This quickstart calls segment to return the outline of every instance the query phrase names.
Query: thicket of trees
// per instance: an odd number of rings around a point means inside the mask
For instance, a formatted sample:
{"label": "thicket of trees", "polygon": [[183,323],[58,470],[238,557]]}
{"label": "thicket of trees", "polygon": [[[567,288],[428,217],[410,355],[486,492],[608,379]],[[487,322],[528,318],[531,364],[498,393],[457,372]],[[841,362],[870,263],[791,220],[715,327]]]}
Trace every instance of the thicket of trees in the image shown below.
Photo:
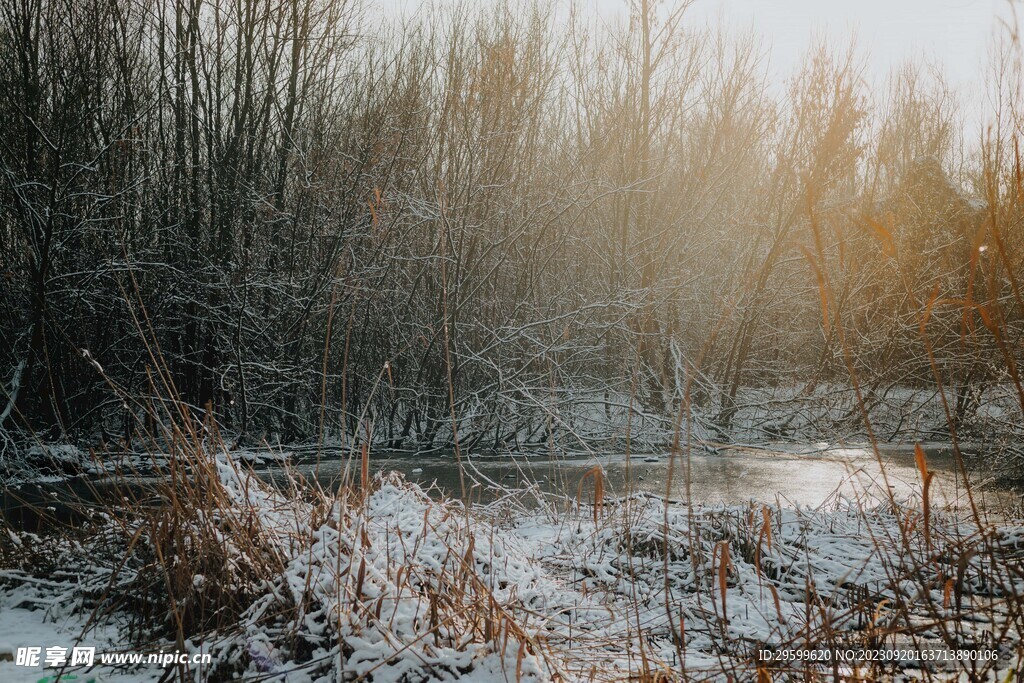
{"label": "thicket of trees", "polygon": [[959,421],[967,421],[991,386],[1015,387],[1021,332],[1022,184],[1018,64],[1012,39],[989,76],[993,124],[979,141],[964,135],[955,97],[939,76],[919,65],[900,69],[885,92],[868,91],[853,51],[816,49],[780,95],[769,87],[757,38],[690,26],[683,5],[633,0],[630,21],[608,30],[573,12],[519,4],[453,9],[377,25],[344,0],[12,0],[0,10],[0,429],[10,436],[30,430],[50,436],[127,435],[143,427],[155,401],[175,394],[202,417],[207,409],[244,441],[360,434],[372,420],[375,438],[406,446],[446,443],[455,420],[466,444],[499,446],[515,436],[541,438],[557,415],[589,404],[609,414],[626,402],[670,422],[684,400],[727,434],[746,387],[777,387],[808,396],[826,384],[850,385],[851,368],[864,395],[900,386],[945,388]]}

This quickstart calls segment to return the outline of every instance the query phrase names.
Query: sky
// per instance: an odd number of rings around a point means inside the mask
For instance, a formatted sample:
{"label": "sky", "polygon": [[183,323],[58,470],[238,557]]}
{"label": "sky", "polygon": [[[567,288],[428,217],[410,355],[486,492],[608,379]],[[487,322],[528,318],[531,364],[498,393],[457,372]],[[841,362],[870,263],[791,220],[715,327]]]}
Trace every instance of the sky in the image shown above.
{"label": "sky", "polygon": [[[953,86],[967,86],[977,83],[1000,18],[1011,17],[1009,0],[697,0],[690,11],[692,21],[709,21],[721,16],[727,25],[742,27],[752,26],[763,36],[771,50],[770,59],[773,69],[786,74],[795,68],[814,35],[844,44],[853,33],[866,58],[868,75],[885,78],[892,66],[910,59],[923,57],[940,63]],[[614,13],[621,3],[613,0],[592,0],[599,12]]]}
{"label": "sky", "polygon": [[[979,108],[983,97],[982,78],[994,35],[1007,29],[999,27],[999,19],[1008,20],[1012,17],[1011,2],[1015,1],[1018,13],[1024,15],[1024,0],[695,0],[687,19],[694,24],[719,23],[739,29],[753,27],[765,42],[772,81],[779,82],[794,71],[815,36],[845,46],[854,33],[865,63],[865,77],[877,83],[883,81],[893,67],[912,59],[927,59],[941,68],[949,84],[961,93],[969,118],[972,105]],[[582,0],[584,7],[609,21],[626,14],[627,0]],[[413,10],[428,1],[443,5],[458,0],[376,0],[382,3],[384,14]]]}

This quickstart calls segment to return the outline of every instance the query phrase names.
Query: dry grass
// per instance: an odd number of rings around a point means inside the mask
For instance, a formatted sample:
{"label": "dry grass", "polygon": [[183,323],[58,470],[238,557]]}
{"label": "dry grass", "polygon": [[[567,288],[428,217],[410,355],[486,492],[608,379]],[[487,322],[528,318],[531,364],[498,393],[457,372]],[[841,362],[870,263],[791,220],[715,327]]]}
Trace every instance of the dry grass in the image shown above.
{"label": "dry grass", "polygon": [[[999,662],[975,662],[966,671],[967,681],[984,681],[1016,664],[1024,620],[1019,595],[1024,586],[1024,532],[996,517],[976,527],[972,515],[938,508],[924,498],[865,508],[852,501],[837,509],[797,511],[759,505],[715,509],[685,508],[646,495],[614,500],[603,489],[601,471],[588,471],[580,484],[593,479],[594,499],[568,508],[527,509],[507,499],[497,506],[468,509],[455,500],[435,500],[393,476],[368,479],[368,450],[360,451],[360,481],[327,492],[294,476],[272,488],[235,465],[211,426],[194,440],[171,438],[169,475],[152,483],[152,495],[137,502],[112,502],[92,525],[50,530],[66,540],[51,557],[44,557],[47,543],[6,544],[5,566],[51,579],[56,566],[83,567],[71,588],[90,622],[128,614],[139,642],[173,642],[182,650],[201,642],[216,654],[213,669],[175,672],[177,680],[260,680],[294,668],[314,677],[369,680],[449,680],[466,674],[503,676],[506,680],[822,680],[888,680],[894,669],[876,662],[839,676],[833,667],[760,665],[752,655],[765,642],[779,648],[1002,645]],[[940,667],[913,673],[922,680],[945,680],[949,673]],[[543,529],[543,543],[531,543],[531,529]],[[934,475],[918,454],[924,482]]]}

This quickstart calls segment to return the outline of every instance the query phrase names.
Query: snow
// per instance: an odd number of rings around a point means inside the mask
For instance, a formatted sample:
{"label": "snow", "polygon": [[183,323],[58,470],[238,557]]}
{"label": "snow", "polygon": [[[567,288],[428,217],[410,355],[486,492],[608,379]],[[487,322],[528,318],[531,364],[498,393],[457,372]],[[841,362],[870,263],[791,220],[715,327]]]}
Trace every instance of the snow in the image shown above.
{"label": "snow", "polygon": [[[803,384],[740,388],[736,397],[733,416],[727,428],[717,421],[724,407],[719,399],[692,406],[687,437],[694,446],[710,453],[746,445],[806,450],[833,451],[833,444],[865,443],[870,440],[860,416],[860,402],[852,386],[819,382],[811,391]],[[507,422],[525,424],[498,451],[519,456],[560,454],[587,456],[620,452],[647,453],[664,450],[675,440],[678,412],[674,409],[658,414],[644,410],[642,402],[628,392],[599,392],[571,384],[558,388],[553,415],[545,406],[543,419],[532,420],[527,413],[541,405],[520,406],[525,414]],[[66,444],[18,445],[12,457],[0,460],[0,473],[10,485],[59,481],[75,474],[109,476],[115,472],[132,472],[144,476],[167,470],[167,453],[153,452],[151,443],[140,442],[113,449],[114,460],[99,461],[86,449]],[[936,390],[894,385],[869,393],[864,402],[875,434],[885,443],[912,443],[949,439],[941,397]],[[1021,421],[1010,418],[1020,413],[1015,385],[1003,376],[978,397],[978,407],[957,429],[964,450],[987,450],[993,458],[1024,459],[1016,444],[1024,434]],[[330,434],[314,442],[281,447],[232,450],[231,457],[243,463],[272,466],[319,458],[326,452],[351,451],[351,440]],[[420,444],[441,451],[451,448],[450,436],[442,427],[429,444]],[[468,439],[481,428],[471,419],[461,419],[460,439]],[[374,434],[374,453],[387,452],[388,429]],[[414,447],[423,435],[413,435],[405,445]],[[106,448],[97,440],[97,450]]]}
{"label": "snow", "polygon": [[[84,618],[60,598],[67,597],[58,587],[27,581],[13,585],[9,584],[0,590],[0,681],[7,683],[34,683],[55,681],[59,669],[43,667],[43,661],[36,667],[18,666],[15,661],[17,649],[21,647],[42,647],[44,654],[47,647],[91,646],[103,651],[122,651],[126,640],[116,625],[110,624],[83,632]],[[82,683],[90,681],[116,681],[120,683],[150,683],[157,680],[165,671],[156,666],[132,671],[72,672],[69,667],[66,681],[76,680]]]}
{"label": "snow", "polygon": [[[261,616],[289,605],[302,606],[294,622],[303,626],[301,636],[316,653],[312,659],[322,662],[303,671],[311,680],[328,679],[344,651],[344,673],[382,681],[404,681],[415,672],[429,671],[432,680],[508,680],[540,680],[541,665],[532,655],[519,656],[525,645],[508,633],[499,652],[490,645],[464,641],[463,635],[470,627],[466,617],[433,624],[431,599],[442,582],[464,573],[464,563],[472,562],[478,574],[497,576],[495,558],[501,558],[501,587],[491,582],[486,587],[500,602],[511,598],[511,586],[528,582],[529,566],[509,560],[509,550],[501,543],[471,534],[465,517],[434,503],[419,488],[386,481],[366,500],[357,519],[339,503],[334,506],[328,519],[309,531],[310,548],[294,555],[273,587],[247,611],[242,623],[248,641],[266,655],[255,668],[272,672],[280,669],[295,670],[297,664],[283,661],[290,651],[267,641],[276,636],[261,625]],[[467,586],[467,610],[477,607],[478,598],[472,586]],[[362,609],[372,605],[372,615]],[[293,628],[289,623],[281,634]]]}
{"label": "snow", "polygon": [[[379,477],[370,491],[320,499],[287,495],[260,482],[222,455],[214,465],[230,505],[244,511],[282,561],[241,614],[236,627],[205,635],[204,645],[215,657],[212,675],[245,680],[273,675],[275,680],[316,683],[358,679],[383,683],[410,681],[476,681],[625,680],[643,668],[720,677],[731,668],[752,679],[749,653],[757,643],[792,643],[825,627],[853,641],[864,625],[858,604],[867,599],[879,628],[892,618],[884,603],[944,605],[943,586],[954,576],[967,605],[1024,592],[1021,573],[1001,572],[979,553],[958,553],[983,535],[963,513],[932,509],[929,537],[923,535],[920,501],[906,500],[862,510],[852,499],[815,509],[759,505],[667,505],[653,494],[603,500],[598,507],[554,499],[537,508],[523,509],[506,497],[491,505],[467,508],[457,501],[434,501],[420,487],[392,474]],[[60,558],[76,571],[45,579],[10,570],[0,574],[0,658],[22,645],[72,644],[91,614],[85,596],[108,581],[116,555],[104,560],[90,542],[103,534],[62,546]],[[1018,561],[1024,552],[1024,526],[1005,521],[984,531],[1002,557]],[[114,613],[81,641],[117,648],[132,637],[127,614]],[[141,681],[163,672],[155,666],[150,670],[100,671],[104,681]],[[40,675],[0,660],[0,681],[38,680]],[[221,540],[236,564],[247,560],[227,532]],[[993,624],[961,622],[965,633],[981,637]],[[196,573],[190,583],[199,592],[217,578]],[[46,540],[16,533],[18,551]],[[940,634],[922,625],[920,637],[937,641]]]}

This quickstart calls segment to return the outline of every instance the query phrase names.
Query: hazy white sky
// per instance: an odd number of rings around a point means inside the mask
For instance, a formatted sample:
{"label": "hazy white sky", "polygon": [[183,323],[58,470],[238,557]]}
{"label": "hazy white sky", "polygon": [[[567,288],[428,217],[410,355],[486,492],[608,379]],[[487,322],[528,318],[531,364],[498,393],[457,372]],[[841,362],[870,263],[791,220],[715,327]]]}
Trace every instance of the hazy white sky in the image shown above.
{"label": "hazy white sky", "polygon": [[[806,49],[812,35],[823,35],[835,40],[842,40],[851,33],[856,33],[859,45],[865,50],[869,72],[876,76],[885,76],[891,66],[909,58],[926,57],[938,61],[954,84],[965,85],[978,81],[999,17],[1011,17],[1008,0],[697,0],[692,9],[691,19],[704,21],[720,16],[730,25],[753,26],[764,35],[772,50],[771,58],[773,66],[785,73],[790,72]],[[612,0],[592,0],[606,12],[620,4]]]}
{"label": "hazy white sky", "polygon": [[[1011,0],[696,0],[690,10],[689,22],[701,23],[723,21],[726,25],[741,28],[753,27],[765,40],[773,76],[790,75],[815,35],[845,44],[854,32],[866,62],[866,77],[880,80],[887,75],[891,67],[907,59],[926,58],[942,67],[948,81],[965,95],[968,110],[982,96],[981,83],[985,63],[996,32],[1006,30],[998,25],[999,17],[1007,21],[1011,16]],[[626,11],[627,0],[582,0],[585,7],[610,21]],[[386,13],[414,9],[429,0],[378,0]],[[1024,0],[1016,0],[1019,13],[1024,14]],[[431,0],[442,5],[450,0]]]}

